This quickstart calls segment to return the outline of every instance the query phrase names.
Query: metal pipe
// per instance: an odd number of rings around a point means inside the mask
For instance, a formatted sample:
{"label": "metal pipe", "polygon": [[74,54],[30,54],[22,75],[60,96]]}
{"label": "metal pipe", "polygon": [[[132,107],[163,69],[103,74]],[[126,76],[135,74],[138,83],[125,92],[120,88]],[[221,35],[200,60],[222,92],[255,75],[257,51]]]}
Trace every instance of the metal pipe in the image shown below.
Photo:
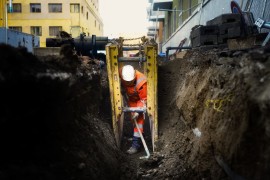
{"label": "metal pipe", "polygon": [[264,18],[265,9],[266,3],[268,1],[264,0],[263,10],[262,13],[261,17]]}
{"label": "metal pipe", "polygon": [[265,46],[268,42],[270,39],[270,34],[269,32],[266,38],[262,44],[262,46]]}
{"label": "metal pipe", "polygon": [[242,9],[243,4],[243,0],[240,0],[240,8]]}
{"label": "metal pipe", "polygon": [[159,14],[159,8],[158,8],[156,20],[155,29],[155,36],[154,40],[156,41],[157,37],[157,22]]}
{"label": "metal pipe", "polygon": [[142,113],[146,113],[146,108],[140,107],[124,107],[122,108],[123,112],[135,112]]}
{"label": "metal pipe", "polygon": [[192,47],[188,46],[186,47],[168,47],[165,49],[170,50],[176,50],[181,49],[179,50],[184,49],[192,49]]}
{"label": "metal pipe", "polygon": [[268,23],[264,23],[262,27],[265,28],[270,29],[270,22],[266,22]]}
{"label": "metal pipe", "polygon": [[248,12],[249,12],[253,3],[253,0],[251,0],[251,1],[248,8]]}
{"label": "metal pipe", "polygon": [[177,50],[188,49],[192,49],[192,47],[188,46],[184,47],[167,47],[166,50],[166,60],[168,60],[169,52],[169,50]]}
{"label": "metal pipe", "polygon": [[9,10],[11,14],[12,11],[12,0],[9,0]]}
{"label": "metal pipe", "polygon": [[136,46],[134,47],[123,47],[123,51],[127,51],[140,50],[143,48]]}
{"label": "metal pipe", "polygon": [[144,57],[119,57],[118,60],[118,62],[139,62],[137,61],[141,62],[145,62],[146,60],[146,58]]}

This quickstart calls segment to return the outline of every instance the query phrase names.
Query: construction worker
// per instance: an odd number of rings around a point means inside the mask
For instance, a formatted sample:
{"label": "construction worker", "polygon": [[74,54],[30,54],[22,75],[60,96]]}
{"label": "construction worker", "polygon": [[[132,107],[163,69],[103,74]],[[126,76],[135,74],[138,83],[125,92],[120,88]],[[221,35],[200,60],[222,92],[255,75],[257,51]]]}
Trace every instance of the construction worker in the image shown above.
{"label": "construction worker", "polygon": [[[129,107],[146,107],[147,97],[147,83],[145,75],[137,70],[135,70],[133,66],[129,65],[124,65],[120,70],[120,74],[122,86],[125,92],[125,94],[127,98],[128,103],[127,101]],[[139,127],[139,130],[136,128],[135,124],[133,124],[134,126],[133,136],[132,140],[132,144],[128,151],[126,152],[129,154],[133,154],[137,153],[141,145],[141,140],[139,132],[140,129],[141,133],[143,133],[144,117],[143,113],[133,112],[131,114],[131,119],[132,121],[137,120],[137,123]]]}

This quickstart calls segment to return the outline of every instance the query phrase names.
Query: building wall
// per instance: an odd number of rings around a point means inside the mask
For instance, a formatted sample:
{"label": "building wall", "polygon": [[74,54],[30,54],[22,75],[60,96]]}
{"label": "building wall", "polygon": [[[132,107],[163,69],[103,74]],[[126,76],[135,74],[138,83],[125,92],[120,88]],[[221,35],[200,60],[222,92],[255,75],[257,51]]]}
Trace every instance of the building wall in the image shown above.
{"label": "building wall", "polygon": [[[205,0],[202,2],[204,2],[203,6],[198,6],[189,17],[182,22],[174,32],[170,33],[168,37],[165,36],[165,38],[162,45],[162,52],[166,52],[166,48],[169,47],[177,47],[181,41],[185,38],[189,40],[185,43],[185,47],[186,46],[192,45],[189,38],[191,30],[195,25],[206,25],[206,22],[222,14],[227,13],[231,13],[231,9],[230,5],[231,1],[211,0]],[[270,22],[270,12],[269,14],[270,1],[266,1],[265,7],[265,11],[263,14],[263,6],[264,1],[255,1],[253,0],[252,7],[251,5],[250,11],[253,13],[255,21],[258,17],[263,17],[266,21]],[[246,7],[248,0],[236,0],[236,2],[241,6],[242,4],[242,10],[247,10]],[[166,29],[169,27],[164,27],[165,31],[169,31]],[[174,53],[174,51],[170,51],[170,54]],[[166,18],[165,21],[167,21]]]}
{"label": "building wall", "polygon": [[[167,47],[177,47],[181,41],[185,38],[187,38],[187,40],[185,44],[185,45],[190,47],[191,43],[189,38],[192,27],[196,25],[205,25],[207,21],[212,19],[217,16],[223,13],[229,13],[230,11],[229,6],[230,8],[230,1],[210,0],[208,0],[204,5],[202,9],[199,7],[193,11],[192,15],[187,18],[168,39],[164,42],[162,47],[162,51],[165,52]],[[175,52],[174,51],[170,51],[170,54]],[[229,8],[224,8],[227,7]]]}
{"label": "building wall", "polygon": [[[8,13],[8,26],[22,26],[22,32],[31,34],[31,26],[42,26],[42,36],[40,36],[40,46],[45,48],[46,42],[46,38],[52,37],[49,34],[49,26],[61,26],[63,31],[70,33],[74,38],[78,36],[81,32],[85,32],[87,36],[95,35],[99,36],[103,36],[103,23],[99,14],[99,5],[98,0],[48,0],[44,1],[36,0],[12,0],[13,3],[22,3],[22,13]],[[53,13],[49,13],[48,3],[62,3],[62,12]],[[41,3],[41,13],[30,13],[30,3]],[[75,4],[77,3],[80,4],[80,11],[77,13],[70,13],[70,3]]]}

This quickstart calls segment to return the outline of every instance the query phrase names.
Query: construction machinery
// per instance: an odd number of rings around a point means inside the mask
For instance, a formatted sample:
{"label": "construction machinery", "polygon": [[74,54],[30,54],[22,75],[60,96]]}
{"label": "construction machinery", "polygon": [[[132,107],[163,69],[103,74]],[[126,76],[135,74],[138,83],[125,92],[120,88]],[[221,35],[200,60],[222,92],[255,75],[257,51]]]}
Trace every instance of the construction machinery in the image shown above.
{"label": "construction machinery", "polygon": [[56,37],[52,38],[46,38],[46,47],[60,47],[65,44],[68,44],[72,46],[76,51],[79,55],[81,55],[93,57],[97,57],[98,53],[96,52],[99,50],[105,50],[105,47],[106,45],[109,41],[108,37],[104,36],[98,36],[94,35],[90,36],[86,36],[86,34],[85,33],[81,33],[80,36],[76,37],[77,38],[72,38],[71,35],[64,31],[60,31],[58,35]]}
{"label": "construction machinery", "polygon": [[[110,92],[111,103],[112,107],[112,121],[113,129],[117,145],[121,148],[121,142],[123,130],[123,122],[125,118],[126,113],[134,112],[143,113],[147,116],[149,120],[152,143],[153,151],[155,150],[155,143],[158,138],[158,119],[157,106],[158,108],[157,99],[157,44],[152,40],[150,40],[144,37],[136,38],[141,40],[141,43],[137,44],[125,44],[123,43],[129,40],[135,40],[137,39],[125,39],[121,37],[119,39],[115,39],[110,42],[106,45],[106,59],[108,75]],[[128,64],[134,66],[138,70],[143,73],[147,78],[147,108],[131,108],[126,106],[125,99],[121,92],[121,80],[119,76],[119,71],[123,66]],[[135,57],[131,57],[128,55],[130,51],[137,52]]]}

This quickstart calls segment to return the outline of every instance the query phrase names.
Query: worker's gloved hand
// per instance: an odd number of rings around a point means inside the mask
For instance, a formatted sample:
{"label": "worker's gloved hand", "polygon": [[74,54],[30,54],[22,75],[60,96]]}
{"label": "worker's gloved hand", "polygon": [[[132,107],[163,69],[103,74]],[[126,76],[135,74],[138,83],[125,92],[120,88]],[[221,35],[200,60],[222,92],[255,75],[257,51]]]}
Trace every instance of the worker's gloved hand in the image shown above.
{"label": "worker's gloved hand", "polygon": [[146,102],[148,101],[144,100],[141,100],[141,102],[144,108],[146,108]]}
{"label": "worker's gloved hand", "polygon": [[137,119],[139,115],[139,113],[135,112],[133,113],[132,114],[132,118],[131,116],[132,120],[137,120]]}

